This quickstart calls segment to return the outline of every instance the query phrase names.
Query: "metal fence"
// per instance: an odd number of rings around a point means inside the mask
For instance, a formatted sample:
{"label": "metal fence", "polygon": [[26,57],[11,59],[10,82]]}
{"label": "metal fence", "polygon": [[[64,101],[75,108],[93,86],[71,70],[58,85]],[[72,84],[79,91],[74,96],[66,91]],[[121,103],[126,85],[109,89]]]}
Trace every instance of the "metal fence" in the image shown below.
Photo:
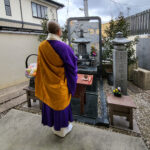
{"label": "metal fence", "polygon": [[130,35],[135,35],[146,34],[150,34],[150,9],[145,11],[144,11],[135,15],[130,16],[126,18],[126,19],[129,24]]}

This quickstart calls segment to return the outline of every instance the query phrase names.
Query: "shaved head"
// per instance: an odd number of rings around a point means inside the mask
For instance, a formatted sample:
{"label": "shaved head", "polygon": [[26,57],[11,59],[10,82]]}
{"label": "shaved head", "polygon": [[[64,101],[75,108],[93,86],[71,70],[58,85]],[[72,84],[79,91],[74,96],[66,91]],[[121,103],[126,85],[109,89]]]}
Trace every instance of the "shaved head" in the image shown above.
{"label": "shaved head", "polygon": [[54,21],[49,21],[47,25],[48,32],[53,34],[57,34],[61,28],[60,27],[58,23]]}

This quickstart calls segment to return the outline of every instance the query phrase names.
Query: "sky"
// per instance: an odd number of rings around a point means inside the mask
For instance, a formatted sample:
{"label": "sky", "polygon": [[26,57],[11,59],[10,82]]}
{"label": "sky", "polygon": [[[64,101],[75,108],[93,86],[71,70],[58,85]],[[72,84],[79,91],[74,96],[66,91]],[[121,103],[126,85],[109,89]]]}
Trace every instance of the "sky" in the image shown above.
{"label": "sky", "polygon": [[[88,0],[88,4],[89,16],[97,16],[101,17],[103,23],[109,22],[111,19],[112,18],[114,19],[122,12],[124,16],[132,15],[143,11],[149,9],[150,9],[150,0]],[[58,11],[58,20],[60,25],[63,26],[66,22],[66,20],[70,17],[83,17],[84,15],[84,11],[83,11],[78,8],[83,8],[83,0],[54,0],[61,3],[65,5],[65,7],[59,10]]]}

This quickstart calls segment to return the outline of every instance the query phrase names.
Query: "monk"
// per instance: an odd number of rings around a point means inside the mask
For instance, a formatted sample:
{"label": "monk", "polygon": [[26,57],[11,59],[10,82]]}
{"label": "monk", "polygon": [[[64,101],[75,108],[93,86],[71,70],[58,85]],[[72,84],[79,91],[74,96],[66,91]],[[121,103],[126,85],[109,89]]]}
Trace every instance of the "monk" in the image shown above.
{"label": "monk", "polygon": [[76,89],[77,75],[77,57],[75,56],[73,51],[70,46],[69,46],[63,42],[62,42],[60,37],[62,33],[61,30],[60,26],[55,22],[54,21],[50,21],[49,23],[48,21],[48,30],[49,34],[48,35],[47,40],[44,41],[40,43],[38,51],[37,68],[37,72],[35,80],[35,96],[39,98],[43,103],[42,110],[42,124],[47,126],[52,127],[52,129],[53,133],[61,137],[65,137],[72,129],[73,125],[72,124],[73,119],[72,114],[70,100],[71,102],[71,96],[74,95]]}

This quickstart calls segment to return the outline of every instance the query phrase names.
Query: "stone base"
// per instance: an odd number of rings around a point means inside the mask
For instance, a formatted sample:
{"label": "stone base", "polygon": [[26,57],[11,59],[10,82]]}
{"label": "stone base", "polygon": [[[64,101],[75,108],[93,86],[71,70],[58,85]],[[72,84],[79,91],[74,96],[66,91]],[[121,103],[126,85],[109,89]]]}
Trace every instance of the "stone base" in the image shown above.
{"label": "stone base", "polygon": [[129,81],[133,81],[133,70],[136,69],[137,69],[137,64],[135,63],[133,64],[128,65],[128,79]]}
{"label": "stone base", "polygon": [[114,115],[113,118],[114,116],[114,126],[112,127],[116,128],[129,131],[129,130],[140,135],[140,131],[138,127],[137,123],[135,119],[133,119],[133,130],[131,130],[127,127],[129,127],[129,123],[126,119],[126,117],[123,117]]}
{"label": "stone base", "polygon": [[133,72],[133,83],[139,87],[145,90],[150,90],[150,71],[145,69],[139,68],[138,69],[134,69]]}

